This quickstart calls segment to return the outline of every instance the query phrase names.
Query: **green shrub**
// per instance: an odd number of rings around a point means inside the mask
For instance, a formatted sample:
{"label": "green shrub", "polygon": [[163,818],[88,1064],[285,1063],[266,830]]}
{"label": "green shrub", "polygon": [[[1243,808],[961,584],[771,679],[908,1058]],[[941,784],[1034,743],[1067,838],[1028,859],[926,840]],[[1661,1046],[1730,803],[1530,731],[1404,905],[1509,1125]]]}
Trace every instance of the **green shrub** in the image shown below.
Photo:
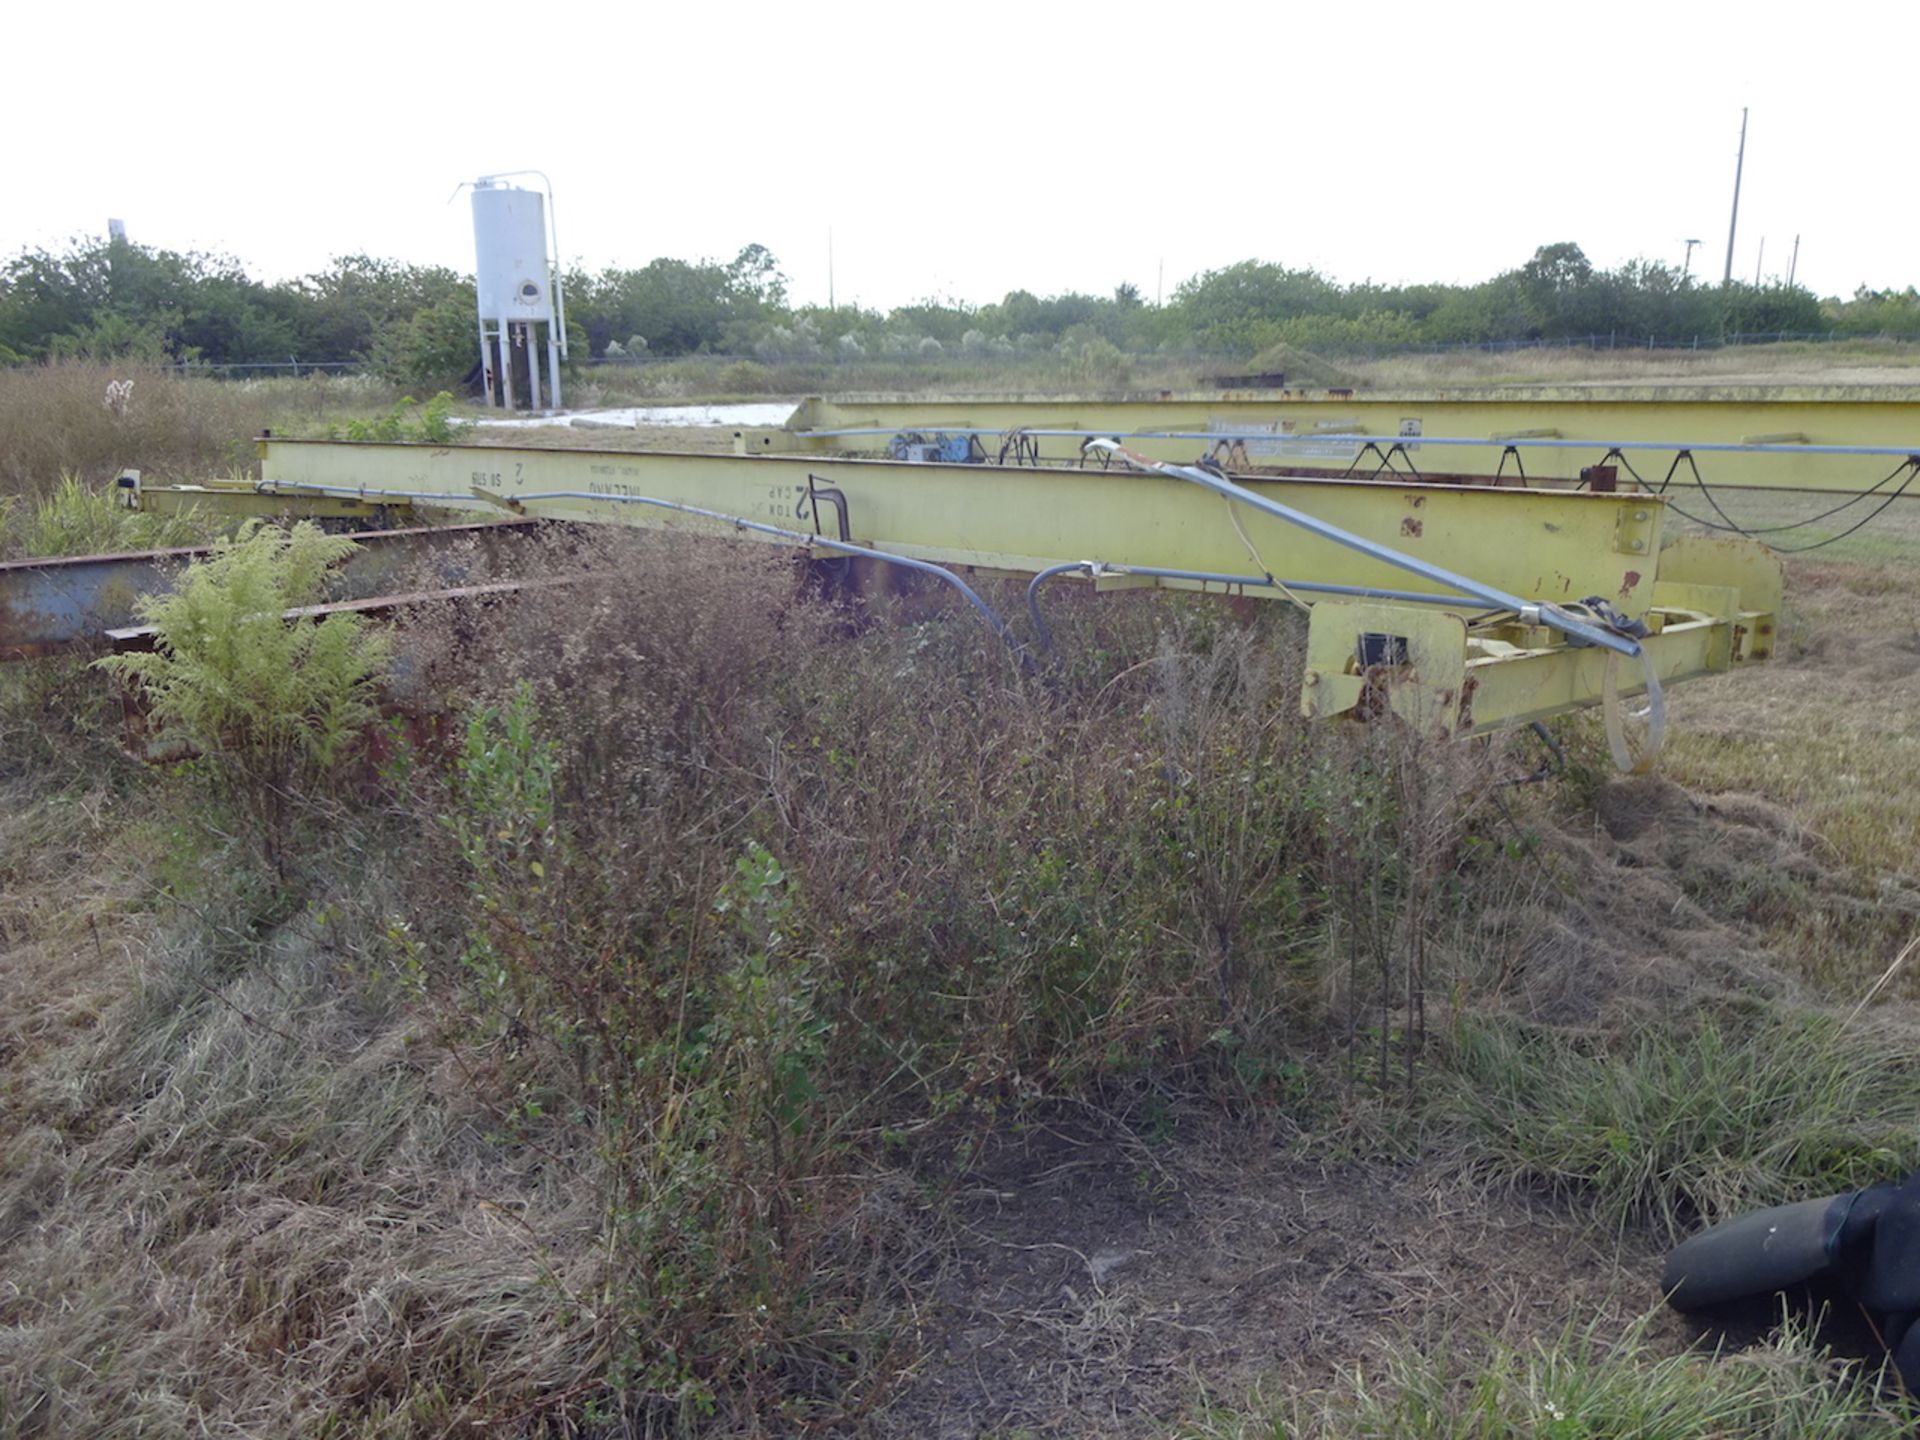
{"label": "green shrub", "polygon": [[169,515],[133,510],[119,503],[116,491],[91,487],[69,472],[50,493],[32,503],[0,499],[0,556],[71,556],[188,546],[206,540],[210,526],[192,511]]}
{"label": "green shrub", "polygon": [[[351,419],[342,428],[329,427],[328,438],[338,438],[342,433],[347,440],[393,443],[415,441],[437,444],[452,444],[462,427],[451,417],[456,401],[449,392],[442,390],[434,395],[423,407],[411,396],[402,397],[383,414],[372,419]],[[412,423],[416,408],[419,412],[417,423]]]}
{"label": "green shrub", "polygon": [[[811,1328],[835,1297],[810,1294],[802,1213],[806,1188],[831,1140],[820,1122],[831,1028],[817,1001],[821,983],[793,936],[797,900],[791,880],[768,849],[749,841],[711,893],[687,895],[692,932],[710,943],[649,945],[626,929],[635,918],[557,806],[563,757],[529,683],[518,683],[505,700],[473,712],[444,797],[430,802],[458,850],[466,893],[458,907],[457,964],[450,972],[425,951],[430,925],[398,924],[393,933],[410,987],[429,1000],[451,979],[456,1005],[443,1035],[512,1137],[553,1153],[597,1154],[608,1265],[601,1279],[604,1314],[616,1343],[604,1384],[631,1409],[679,1418],[712,1412],[718,1393],[748,1387],[773,1358],[745,1340],[749,1331],[772,1343]],[[869,1346],[843,1313],[833,1323],[847,1352]]]}
{"label": "green shrub", "polygon": [[153,652],[112,656],[96,663],[141,689],[152,717],[166,733],[199,752],[258,820],[269,858],[283,875],[296,804],[324,787],[373,718],[390,651],[389,637],[352,613],[289,624],[284,612],[322,600],[328,569],[357,548],[348,538],[327,536],[309,521],[285,530],[252,523],[235,539],[219,541],[209,559],[188,568],[169,594],[141,597],[135,612],[157,632]]}
{"label": "green shrub", "polygon": [[[1196,599],[1060,594],[1049,601],[1061,662],[1042,682],[968,613],[931,613],[911,594],[887,624],[797,586],[790,557],[766,548],[678,535],[610,534],[572,541],[581,581],[486,612],[484,627],[408,626],[410,681],[430,693],[443,679],[467,721],[451,756],[422,745],[388,768],[388,800],[342,853],[378,859],[380,963],[451,1056],[491,1134],[534,1167],[574,1164],[594,1268],[595,1364],[580,1380],[589,1413],[640,1432],[778,1414],[788,1427],[848,1428],[910,1360],[909,1282],[898,1268],[940,1210],[910,1197],[957,1182],[994,1126],[1093,1098],[1153,1129],[1171,1090],[1240,1105],[1324,1103],[1307,1074],[1331,991],[1384,1016],[1439,976],[1410,971],[1394,944],[1437,908],[1448,826],[1419,820],[1404,844],[1395,817],[1448,810],[1469,773],[1355,731],[1308,725],[1297,708],[1298,629],[1276,610],[1251,627]],[[1340,990],[1329,965],[1358,929],[1341,918],[1349,869],[1373,904],[1379,953]]]}
{"label": "green shrub", "polygon": [[781,387],[777,371],[752,360],[741,360],[727,365],[714,376],[713,383],[722,394],[759,395],[779,392]]}
{"label": "green shrub", "polygon": [[1648,1218],[1672,1233],[1760,1206],[1832,1194],[1904,1173],[1920,1165],[1920,1064],[1894,1044],[1849,1034],[1828,1016],[1768,1013],[1744,1025],[1709,1021],[1691,1029],[1654,1028],[1614,1045],[1508,1023],[1470,1023],[1459,1028],[1448,1059],[1458,1082],[1444,1102],[1463,1117],[1487,1170],[1593,1200],[1622,1223]]}
{"label": "green shrub", "polygon": [[475,300],[471,282],[456,282],[449,292],[421,306],[403,318],[396,317],[378,328],[366,355],[370,370],[394,385],[425,385],[455,383],[470,371],[476,359]]}

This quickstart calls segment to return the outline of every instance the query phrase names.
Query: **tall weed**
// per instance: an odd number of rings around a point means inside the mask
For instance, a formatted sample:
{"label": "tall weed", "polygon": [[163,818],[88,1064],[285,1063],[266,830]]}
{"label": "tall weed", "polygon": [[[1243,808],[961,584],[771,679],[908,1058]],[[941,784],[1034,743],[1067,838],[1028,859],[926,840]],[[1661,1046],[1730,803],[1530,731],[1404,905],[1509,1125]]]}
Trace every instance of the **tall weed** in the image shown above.
{"label": "tall weed", "polygon": [[211,525],[191,510],[173,515],[135,511],[118,502],[115,490],[86,484],[73,474],[65,474],[50,491],[34,499],[0,498],[0,559],[73,556],[189,546],[205,541]]}
{"label": "tall weed", "polygon": [[[123,469],[140,469],[148,478],[197,481],[253,465],[252,437],[271,424],[275,407],[266,392],[213,382],[182,379],[161,368],[76,361],[0,368],[0,494],[35,494],[48,491],[69,473],[90,485],[104,485]],[[127,382],[131,390],[114,392],[110,387]]]}
{"label": "tall weed", "polygon": [[[1047,677],[1024,676],[995,637],[963,615],[874,623],[886,606],[824,600],[781,554],[668,536],[605,536],[571,558],[591,579],[488,615],[477,633],[428,619],[402,639],[402,663],[421,687],[450,686],[470,707],[453,755],[410,748],[388,772],[393,797],[367,850],[391,857],[387,961],[504,1130],[534,1154],[597,1155],[606,1252],[604,1311],[622,1339],[601,1402],[634,1420],[680,1423],[711,1408],[776,1403],[826,1424],[874,1394],[899,1339],[878,1323],[898,1281],[847,1258],[856,1176],[944,1169],[990,1126],[1054,1098],[1146,1096],[1169,1085],[1234,1103],[1287,1090],[1325,1012],[1343,866],[1378,874],[1381,920],[1401,942],[1420,921],[1391,921],[1398,899],[1434,890],[1389,824],[1373,840],[1341,831],[1326,812],[1402,783],[1362,739],[1307,725],[1296,709],[1295,636],[1285,616],[1244,628],[1205,605],[1062,602],[1055,627],[1067,663]],[[1405,1003],[1405,970],[1395,956],[1383,1003]],[[1437,811],[1460,800],[1462,782],[1427,794]],[[1444,849],[1452,832],[1436,823],[1421,842]]]}

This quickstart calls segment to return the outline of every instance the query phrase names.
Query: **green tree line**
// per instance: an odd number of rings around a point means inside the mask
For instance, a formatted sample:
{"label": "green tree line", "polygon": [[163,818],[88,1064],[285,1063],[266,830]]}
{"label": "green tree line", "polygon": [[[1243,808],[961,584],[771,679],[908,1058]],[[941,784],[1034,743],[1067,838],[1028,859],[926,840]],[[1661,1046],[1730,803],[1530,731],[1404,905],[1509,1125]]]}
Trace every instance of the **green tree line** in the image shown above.
{"label": "green tree line", "polygon": [[[1711,285],[1665,263],[1636,259],[1611,270],[1594,267],[1577,243],[1542,245],[1526,262],[1475,285],[1342,283],[1316,272],[1252,259],[1192,277],[1159,304],[1124,283],[1108,294],[1012,292],[987,304],[932,299],[884,310],[791,304],[776,257],[762,245],[747,245],[730,261],[659,258],[640,268],[574,269],[566,275],[570,343],[577,357],[614,360],[710,353],[780,360],[1061,351],[1184,352],[1247,360],[1279,347],[1346,353],[1441,346],[1603,338],[1644,343],[1817,333],[1920,337],[1920,292],[1859,289],[1850,299],[1824,298],[1788,283]],[[263,282],[228,257],[161,250],[118,239],[80,239],[61,251],[28,248],[0,265],[0,364],[84,356],[229,365],[352,362],[406,383],[455,381],[473,365],[474,280],[455,270],[355,255],[336,258],[325,270],[289,281]]]}

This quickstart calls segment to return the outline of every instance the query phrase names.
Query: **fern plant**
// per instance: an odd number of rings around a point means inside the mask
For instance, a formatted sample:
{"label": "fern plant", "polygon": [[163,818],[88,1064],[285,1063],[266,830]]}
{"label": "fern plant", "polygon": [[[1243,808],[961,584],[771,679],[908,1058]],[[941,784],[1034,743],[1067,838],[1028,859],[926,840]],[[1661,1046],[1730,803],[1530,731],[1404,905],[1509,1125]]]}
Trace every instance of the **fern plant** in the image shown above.
{"label": "fern plant", "polygon": [[323,600],[327,572],[358,547],[349,539],[328,536],[309,521],[285,530],[252,522],[235,539],[218,542],[210,558],[185,570],[171,594],[142,596],[135,613],[156,632],[153,652],[108,657],[95,663],[142,690],[151,715],[167,734],[186,742],[231,784],[235,797],[257,822],[267,856],[283,878],[299,802],[321,790],[367,726],[377,717],[377,693],[389,667],[390,638],[357,615],[336,613],[319,620],[287,621],[285,612]]}

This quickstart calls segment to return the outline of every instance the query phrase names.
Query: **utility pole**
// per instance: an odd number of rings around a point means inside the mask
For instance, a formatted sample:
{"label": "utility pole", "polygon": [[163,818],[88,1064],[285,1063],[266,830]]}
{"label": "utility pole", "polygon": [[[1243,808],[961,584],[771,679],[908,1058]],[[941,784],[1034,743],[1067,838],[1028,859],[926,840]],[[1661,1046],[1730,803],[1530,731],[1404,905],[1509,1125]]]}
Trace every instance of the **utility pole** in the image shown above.
{"label": "utility pole", "polygon": [[1762,269],[1764,257],[1765,238],[1763,234],[1759,247],[1757,259],[1754,285],[1757,289],[1761,284]]}
{"label": "utility pole", "polygon": [[1683,281],[1690,273],[1691,253],[1693,248],[1703,243],[1699,238],[1685,239],[1684,244],[1686,248],[1683,266]]}
{"label": "utility pole", "polygon": [[1794,286],[1797,269],[1797,260],[1801,236],[1796,234],[1787,277],[1787,284],[1790,289]]}
{"label": "utility pole", "polygon": [[1737,219],[1744,160],[1744,150],[1747,127],[1748,109],[1743,106],[1740,140],[1736,166],[1736,181],[1734,189],[1725,266],[1722,285],[1730,283]]}
{"label": "utility pole", "polygon": [[113,296],[116,262],[127,246],[127,236],[124,222],[118,218],[109,218],[107,222],[109,239],[108,254],[108,286],[110,299]]}
{"label": "utility pole", "polygon": [[830,225],[827,239],[829,274],[829,306],[830,312],[837,311],[837,306],[835,302],[834,279],[834,262],[833,231]]}

